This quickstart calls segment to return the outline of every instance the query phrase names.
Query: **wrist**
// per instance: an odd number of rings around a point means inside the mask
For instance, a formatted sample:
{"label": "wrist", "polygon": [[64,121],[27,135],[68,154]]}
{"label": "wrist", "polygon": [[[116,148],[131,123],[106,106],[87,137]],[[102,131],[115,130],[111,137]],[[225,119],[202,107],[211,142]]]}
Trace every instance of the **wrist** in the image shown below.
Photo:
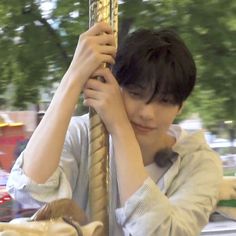
{"label": "wrist", "polygon": [[77,65],[77,66],[71,64],[70,66],[63,77],[63,81],[66,81],[66,84],[73,86],[71,87],[77,86],[75,87],[80,87],[81,91],[83,89],[84,85],[88,78],[89,77],[83,69],[81,69],[81,67]]}
{"label": "wrist", "polygon": [[131,137],[135,137],[134,131],[132,126],[129,120],[127,118],[127,120],[120,122],[119,121],[115,127],[114,125],[113,131],[111,133],[111,137],[114,139],[126,139]]}
{"label": "wrist", "polygon": [[61,90],[67,93],[69,93],[68,95],[72,93],[78,93],[80,94],[82,90],[84,85],[83,81],[83,77],[82,73],[80,74],[79,72],[72,69],[68,69],[68,70],[63,77],[59,87],[59,90],[61,87]]}
{"label": "wrist", "polygon": [[82,88],[80,84],[72,80],[72,77],[73,75],[69,73],[66,73],[62,79],[57,89],[51,102],[50,107],[54,109],[55,109],[57,106],[59,110],[64,110],[64,112],[69,112],[69,114],[74,112],[75,107],[78,102],[79,97],[82,90]]}

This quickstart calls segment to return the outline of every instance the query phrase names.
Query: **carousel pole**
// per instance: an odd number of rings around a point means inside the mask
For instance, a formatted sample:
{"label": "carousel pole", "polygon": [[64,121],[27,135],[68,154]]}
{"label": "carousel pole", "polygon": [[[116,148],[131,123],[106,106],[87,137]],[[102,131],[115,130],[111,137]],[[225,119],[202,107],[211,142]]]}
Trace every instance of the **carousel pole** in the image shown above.
{"label": "carousel pole", "polygon": [[[89,155],[89,212],[91,221],[101,221],[103,224],[103,229],[102,236],[109,235],[109,168],[109,158],[108,151],[109,137],[105,127],[100,118],[94,109],[90,108],[89,113],[90,126]],[[93,26],[97,22],[103,21],[116,27],[115,30],[117,33],[117,16],[116,21],[114,16],[117,15],[117,10],[111,13],[111,9],[116,9],[118,5],[116,2],[116,8],[115,7],[114,2],[111,6],[110,0],[89,0],[89,27]],[[97,79],[102,80],[99,76]],[[103,66],[106,67],[105,63]]]}
{"label": "carousel pole", "polygon": [[112,0],[111,3],[111,23],[114,35],[116,42],[116,46],[118,46],[118,0]]}

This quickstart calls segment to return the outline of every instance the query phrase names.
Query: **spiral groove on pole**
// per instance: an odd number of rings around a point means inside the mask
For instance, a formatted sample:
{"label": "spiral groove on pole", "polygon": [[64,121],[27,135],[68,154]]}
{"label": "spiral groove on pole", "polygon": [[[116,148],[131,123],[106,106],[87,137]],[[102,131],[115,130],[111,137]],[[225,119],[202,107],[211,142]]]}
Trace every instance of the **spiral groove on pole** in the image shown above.
{"label": "spiral groove on pole", "polygon": [[[89,205],[90,221],[101,221],[104,226],[101,236],[109,235],[109,207],[110,203],[109,198],[109,180],[110,176],[109,171],[109,158],[108,151],[109,137],[105,127],[100,118],[94,109],[90,108],[89,112],[90,126],[89,157],[90,164],[89,169]],[[93,26],[97,22],[103,21],[113,26],[115,31],[116,31],[115,36],[117,33],[117,26],[118,22],[117,19],[118,11],[117,9],[118,5],[117,1],[103,0],[89,0],[89,27]],[[104,67],[106,66],[104,63]],[[103,78],[96,78],[99,79]]]}

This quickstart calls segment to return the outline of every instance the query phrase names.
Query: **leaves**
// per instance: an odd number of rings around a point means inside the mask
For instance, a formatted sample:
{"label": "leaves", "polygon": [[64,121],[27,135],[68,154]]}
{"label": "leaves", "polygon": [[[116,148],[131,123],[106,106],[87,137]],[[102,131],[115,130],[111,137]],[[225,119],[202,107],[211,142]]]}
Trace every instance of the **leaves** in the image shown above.
{"label": "leaves", "polygon": [[[198,112],[204,121],[206,126],[212,126],[212,122],[221,122],[225,120],[236,120],[236,96],[234,91],[236,86],[236,77],[235,63],[236,45],[235,41],[236,35],[236,2],[232,0],[200,0],[196,1],[192,0],[154,0],[150,1],[136,0],[123,0],[119,7],[119,42],[130,31],[141,27],[157,29],[163,27],[172,28],[178,32],[191,50],[197,63],[198,73],[198,82],[195,91],[186,108],[183,117],[192,112]],[[39,91],[43,88],[51,87],[53,83],[61,79],[70,62],[80,34],[88,28],[88,0],[58,0],[50,1],[52,8],[46,12],[42,10],[42,4],[48,1],[36,0],[1,0],[0,5],[0,49],[1,53],[0,62],[0,104],[7,103],[7,96],[12,104],[22,109],[30,103],[36,103],[40,100]]]}

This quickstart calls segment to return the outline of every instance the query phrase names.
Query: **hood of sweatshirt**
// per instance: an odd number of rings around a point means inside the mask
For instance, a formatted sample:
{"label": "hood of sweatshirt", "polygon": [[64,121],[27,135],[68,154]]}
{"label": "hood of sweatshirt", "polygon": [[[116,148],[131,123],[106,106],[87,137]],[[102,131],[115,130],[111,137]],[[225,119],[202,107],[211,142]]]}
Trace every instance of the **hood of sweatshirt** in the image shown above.
{"label": "hood of sweatshirt", "polygon": [[176,160],[166,173],[164,177],[164,184],[165,182],[164,192],[166,191],[172,182],[175,177],[180,174],[188,178],[188,175],[194,171],[194,169],[200,165],[207,165],[210,163],[219,174],[222,175],[222,164],[218,154],[210,148],[206,141],[203,130],[195,131],[197,132],[190,133],[184,130],[178,125],[172,125],[168,133],[176,138],[176,144],[172,147],[173,151],[178,152],[178,157]]}
{"label": "hood of sweatshirt", "polygon": [[194,132],[186,132],[188,131],[182,129],[180,126],[176,125],[173,125],[170,127],[169,134],[175,137],[176,138],[176,142],[174,146],[173,145],[173,150],[180,154],[180,156],[184,156],[188,154],[192,154],[194,152],[205,150],[211,151],[212,153],[212,150],[206,141],[203,130],[201,130]]}

